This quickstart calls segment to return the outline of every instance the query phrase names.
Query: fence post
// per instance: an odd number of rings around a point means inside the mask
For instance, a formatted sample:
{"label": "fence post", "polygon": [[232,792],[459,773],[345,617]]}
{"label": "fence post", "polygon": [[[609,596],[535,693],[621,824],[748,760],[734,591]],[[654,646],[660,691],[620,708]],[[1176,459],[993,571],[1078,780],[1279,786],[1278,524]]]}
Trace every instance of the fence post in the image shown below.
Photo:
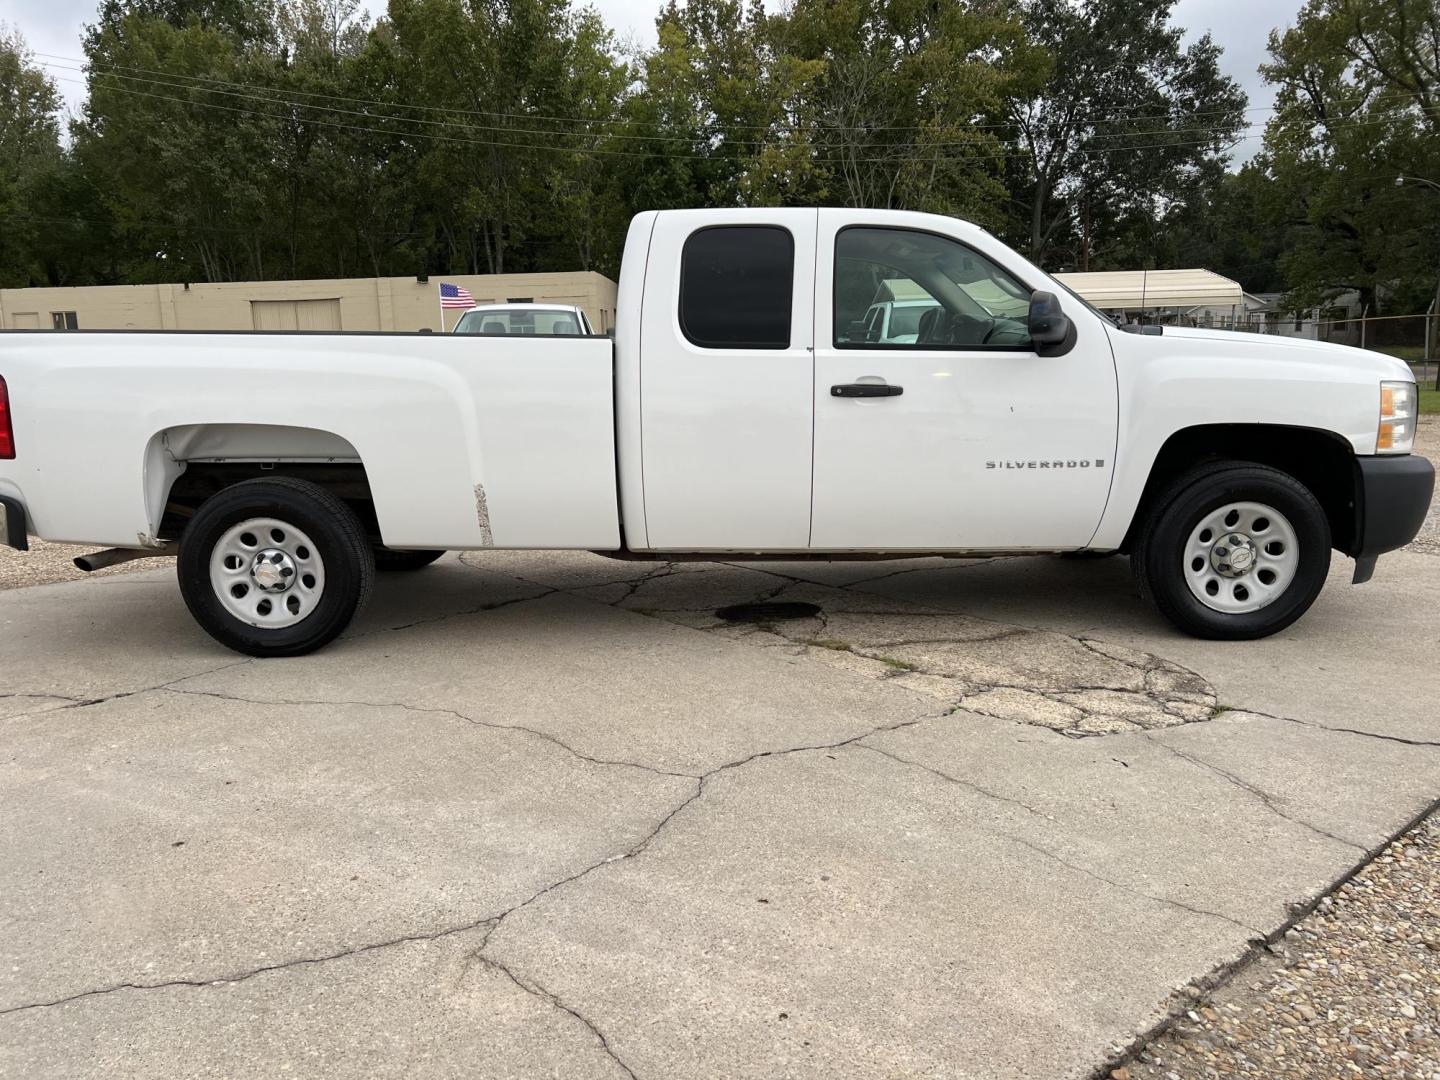
{"label": "fence post", "polygon": [[1360,348],[1365,349],[1367,345],[1368,305],[1363,305],[1362,309],[1360,323]]}
{"label": "fence post", "polygon": [[1426,307],[1426,358],[1426,364],[1430,363],[1430,358],[1435,354],[1430,350],[1431,338],[1434,333],[1434,315],[1436,315],[1436,302],[1430,300],[1430,307]]}

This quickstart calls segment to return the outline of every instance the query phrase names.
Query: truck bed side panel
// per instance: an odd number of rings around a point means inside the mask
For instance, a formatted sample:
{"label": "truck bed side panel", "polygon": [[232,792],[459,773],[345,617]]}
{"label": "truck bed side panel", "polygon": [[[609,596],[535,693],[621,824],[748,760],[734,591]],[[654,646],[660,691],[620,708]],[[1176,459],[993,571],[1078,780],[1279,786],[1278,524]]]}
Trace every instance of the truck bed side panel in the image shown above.
{"label": "truck bed side panel", "polygon": [[[146,497],[146,470],[171,453],[164,432],[201,425],[270,425],[324,432],[354,446],[367,473],[384,543],[402,548],[615,548],[619,541],[614,457],[612,345],[602,338],[487,338],[426,335],[4,333],[0,338],[0,371],[9,380],[18,446],[16,461],[0,462],[0,490],[24,500],[36,534],[52,540],[134,546],[153,541],[158,524]],[[248,439],[244,455],[264,457]]]}

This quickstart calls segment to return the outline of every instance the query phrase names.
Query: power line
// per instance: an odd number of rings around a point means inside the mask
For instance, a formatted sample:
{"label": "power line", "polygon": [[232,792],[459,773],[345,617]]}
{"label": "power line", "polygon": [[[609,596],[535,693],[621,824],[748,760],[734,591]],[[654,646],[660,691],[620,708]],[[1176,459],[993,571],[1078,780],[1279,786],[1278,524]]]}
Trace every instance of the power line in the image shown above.
{"label": "power line", "polygon": [[[110,71],[96,72],[96,77],[118,79],[176,90],[195,90],[227,96],[379,121],[387,120],[453,129],[548,136],[564,135],[580,138],[602,138],[643,141],[682,141],[683,135],[639,135],[631,133],[605,133],[559,132],[543,129],[471,124],[461,125],[451,120],[435,120],[395,116],[391,114],[344,109],[295,101],[278,88],[253,87],[251,92],[202,87],[151,77],[125,75]],[[1204,132],[1220,134],[1220,129],[1215,127],[1187,128],[1183,127],[1106,133],[1090,136],[1096,138],[1136,138],[1159,135],[1192,134]],[[746,140],[726,139],[729,145],[765,146],[767,140]],[[786,125],[790,130],[805,131],[810,129]],[[973,129],[984,129],[987,125],[966,125]],[[963,145],[952,141],[933,145]],[[881,128],[866,130],[891,130]]]}
{"label": "power line", "polygon": [[[631,119],[621,116],[606,118],[580,117],[456,108],[387,101],[314,91],[262,87],[208,76],[195,76],[155,69],[110,63],[105,65],[106,73],[124,71],[247,90],[303,97],[308,97],[450,115],[482,116],[585,125],[607,125],[629,123]],[[1091,118],[1078,122],[1081,127],[1170,119],[1169,115],[1150,113]],[[773,131],[779,128],[801,129],[798,125],[737,124],[726,125],[733,130]],[[82,65],[74,70],[95,69],[97,65],[88,60],[56,54],[36,53],[35,55]],[[924,131],[927,125],[865,125],[867,131]],[[1180,119],[1187,121],[1206,116],[1230,116],[1232,109],[1194,112]],[[973,123],[971,127],[989,130],[1008,130],[1014,126],[1012,122]],[[1239,110],[1243,112],[1274,111],[1275,106],[1257,106]],[[1147,133],[1133,132],[1118,133],[1123,137]],[[1165,128],[1154,133],[1166,133],[1177,129]]]}
{"label": "power line", "polygon": [[[932,163],[943,160],[976,159],[1002,160],[1007,158],[1030,160],[1027,152],[998,146],[991,148],[964,146],[972,154],[936,153],[891,154],[877,157],[862,157],[843,154],[843,148],[819,145],[815,149],[832,153],[842,151],[841,157],[810,156],[807,160],[814,164],[856,165],[863,164]],[[454,144],[523,150],[556,150],[543,144],[467,138],[431,133],[389,130],[316,118],[305,118],[303,122],[343,130],[413,140],[427,140]],[[271,120],[294,119],[271,112],[138,90],[131,87],[110,85],[107,89],[129,95]],[[1126,146],[1082,148],[1073,152],[1083,156],[1096,156],[1111,153],[1206,147],[1214,143],[1214,139],[1155,142]],[[657,153],[592,147],[586,148],[569,147],[560,151],[579,154],[650,159],[661,156],[691,160],[714,161],[718,155],[698,153]],[[805,149],[807,144],[752,143],[747,145],[783,150]],[[1263,135],[1240,136],[1217,151],[1222,152],[1247,139]],[[383,117],[403,123],[412,122],[392,117]],[[864,151],[877,149],[869,146],[860,148]],[[562,133],[548,132],[551,136]]]}
{"label": "power line", "polygon": [[[95,79],[117,79],[176,91],[209,93],[285,107],[359,118],[379,123],[390,122],[438,127],[448,130],[497,132],[519,136],[568,137],[659,143],[683,143],[692,141],[698,133],[663,135],[639,135],[632,133],[606,133],[564,132],[542,129],[459,124],[452,120],[436,120],[346,109],[298,101],[280,88],[259,87],[192,76],[173,76],[167,73],[154,77],[124,75],[117,71],[98,70],[93,65],[90,70]],[[909,161],[933,162],[939,160],[955,160],[956,154],[939,155],[933,150],[959,147],[970,157],[1030,159],[1027,152],[995,147],[990,148],[950,140],[926,145],[930,151],[905,155],[888,154],[871,158],[854,156],[842,145],[817,141],[780,147],[792,150],[806,144],[819,153],[841,154],[839,158],[812,156],[811,161],[818,164],[892,164]],[[1156,136],[1197,135],[1203,132],[1205,137],[1178,141],[1168,137],[1164,141],[1123,146],[1088,146],[1073,152],[1086,156],[1114,152],[1174,148],[1202,148],[1219,142],[1223,131],[1217,128],[1182,127],[1135,131],[1090,133],[1088,140],[1151,138]],[[430,136],[438,140],[513,149],[535,149],[533,143],[451,138],[444,136]],[[571,148],[571,152],[617,156],[653,157],[653,152],[630,152],[591,146],[587,148]],[[764,149],[776,145],[768,140],[741,140],[726,137],[723,144],[728,147]],[[397,133],[307,118],[307,122],[343,129],[393,135]],[[129,90],[134,94],[190,103],[204,107],[224,108],[214,103]],[[1253,133],[1231,137],[1231,141],[1215,148],[1218,153],[1230,149],[1243,141],[1264,137]],[[1341,125],[1331,124],[1331,128],[1369,126],[1385,123],[1384,119],[1370,119]],[[701,153],[678,154],[672,152],[666,156],[713,161],[717,155]],[[254,110],[231,109],[244,114],[284,118]],[[306,96],[345,100],[337,96],[295,91]],[[448,115],[480,115],[459,110],[436,110]],[[1401,108],[1378,116],[1410,114],[1411,109]],[[789,126],[788,130],[809,134],[812,129]],[[397,104],[389,107],[430,109],[430,107]],[[902,130],[878,125],[868,131]],[[426,137],[419,133],[407,132],[409,138]],[[243,87],[243,90],[224,90],[221,86]],[[985,130],[988,125],[970,125],[975,130]],[[177,80],[189,79],[202,85],[197,86]],[[1245,127],[1259,127],[1259,121],[1251,121]],[[64,70],[85,70],[49,64]],[[111,87],[124,92],[126,88]],[[153,70],[129,68],[125,70]]]}

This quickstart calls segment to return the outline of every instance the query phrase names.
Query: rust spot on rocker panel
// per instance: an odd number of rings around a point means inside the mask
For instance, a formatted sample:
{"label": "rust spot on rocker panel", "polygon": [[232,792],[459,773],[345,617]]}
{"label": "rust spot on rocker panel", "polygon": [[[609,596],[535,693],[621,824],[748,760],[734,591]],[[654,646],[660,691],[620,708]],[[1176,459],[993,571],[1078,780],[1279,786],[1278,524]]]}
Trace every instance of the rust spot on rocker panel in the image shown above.
{"label": "rust spot on rocker panel", "polygon": [[473,489],[478,522],[481,534],[481,546],[486,547],[494,547],[494,541],[486,495],[483,485],[477,483]]}

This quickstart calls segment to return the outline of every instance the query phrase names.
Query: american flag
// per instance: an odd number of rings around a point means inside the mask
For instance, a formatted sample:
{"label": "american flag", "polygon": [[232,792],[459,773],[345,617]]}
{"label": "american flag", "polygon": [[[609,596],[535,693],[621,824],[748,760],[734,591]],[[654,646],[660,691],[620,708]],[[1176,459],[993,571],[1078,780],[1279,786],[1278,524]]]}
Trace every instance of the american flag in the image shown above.
{"label": "american flag", "polygon": [[450,283],[443,282],[439,285],[441,309],[462,308],[470,308],[476,306],[472,294],[464,288]]}

